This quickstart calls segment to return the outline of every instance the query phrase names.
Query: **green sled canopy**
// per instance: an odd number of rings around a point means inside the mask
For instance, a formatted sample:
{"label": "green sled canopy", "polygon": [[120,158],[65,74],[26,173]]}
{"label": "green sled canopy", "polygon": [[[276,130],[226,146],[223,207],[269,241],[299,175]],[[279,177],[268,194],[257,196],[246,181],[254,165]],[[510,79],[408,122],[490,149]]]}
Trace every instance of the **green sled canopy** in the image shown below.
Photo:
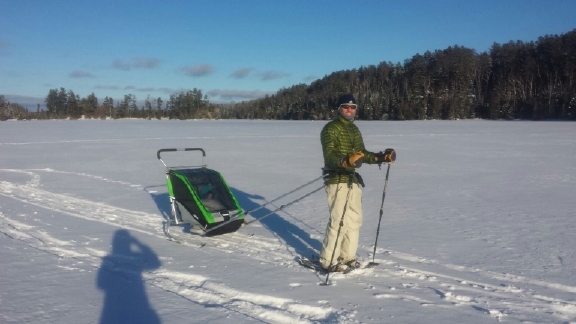
{"label": "green sled canopy", "polygon": [[[206,168],[169,168],[167,171],[167,184],[170,197],[174,198],[175,204],[182,219],[186,222],[192,219],[200,225],[206,231],[222,223],[227,222],[226,224],[208,233],[211,235],[218,235],[233,232],[239,229],[244,222],[244,217],[243,212],[237,200],[227,184],[219,172]],[[229,221],[232,215],[233,220]]]}

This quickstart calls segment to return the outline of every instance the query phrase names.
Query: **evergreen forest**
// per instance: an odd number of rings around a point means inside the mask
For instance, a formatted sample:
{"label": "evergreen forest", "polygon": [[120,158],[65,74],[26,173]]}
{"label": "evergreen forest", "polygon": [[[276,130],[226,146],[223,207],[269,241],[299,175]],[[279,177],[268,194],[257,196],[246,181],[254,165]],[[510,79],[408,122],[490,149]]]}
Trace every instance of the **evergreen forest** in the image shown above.
{"label": "evergreen forest", "polygon": [[476,50],[457,45],[441,50],[417,54],[401,63],[384,62],[355,69],[334,72],[309,84],[300,84],[280,89],[274,94],[258,99],[225,105],[211,103],[198,88],[173,94],[166,100],[148,97],[138,107],[135,94],[127,94],[121,99],[116,101],[107,96],[101,102],[93,93],[82,99],[70,89],[51,89],[45,98],[46,110],[37,109],[34,113],[16,103],[9,102],[0,94],[0,119],[37,119],[84,118],[207,119],[326,120],[333,118],[337,99],[342,93],[352,93],[356,98],[360,107],[357,118],[363,120],[389,120],[460,119],[478,118],[487,119],[562,120],[576,120],[576,29],[560,35],[547,35],[530,42],[513,41],[503,44],[494,43],[488,52],[477,53]]}

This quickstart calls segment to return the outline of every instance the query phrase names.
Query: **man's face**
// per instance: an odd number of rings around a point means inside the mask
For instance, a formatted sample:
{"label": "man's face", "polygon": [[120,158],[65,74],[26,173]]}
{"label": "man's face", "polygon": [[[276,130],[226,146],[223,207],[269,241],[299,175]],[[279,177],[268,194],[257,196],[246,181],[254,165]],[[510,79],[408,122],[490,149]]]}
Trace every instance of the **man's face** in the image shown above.
{"label": "man's face", "polygon": [[357,105],[353,104],[344,104],[340,106],[341,113],[347,120],[351,120],[355,117]]}

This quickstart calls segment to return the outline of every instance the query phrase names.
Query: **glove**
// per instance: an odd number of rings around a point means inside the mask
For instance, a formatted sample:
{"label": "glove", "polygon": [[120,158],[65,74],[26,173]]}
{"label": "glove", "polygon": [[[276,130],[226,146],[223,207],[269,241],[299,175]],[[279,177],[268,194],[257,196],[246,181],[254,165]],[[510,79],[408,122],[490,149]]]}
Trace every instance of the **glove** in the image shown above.
{"label": "glove", "polygon": [[347,168],[349,167],[358,168],[362,165],[364,153],[360,152],[358,152],[346,158],[347,157],[342,157],[342,164],[341,162],[342,167]]}
{"label": "glove", "polygon": [[385,152],[380,152],[375,154],[376,160],[378,164],[385,163],[393,163],[396,159],[396,154],[394,149],[389,148],[384,151]]}
{"label": "glove", "polygon": [[385,162],[391,163],[395,162],[396,158],[396,154],[394,149],[388,148],[384,151],[384,155],[383,160]]}

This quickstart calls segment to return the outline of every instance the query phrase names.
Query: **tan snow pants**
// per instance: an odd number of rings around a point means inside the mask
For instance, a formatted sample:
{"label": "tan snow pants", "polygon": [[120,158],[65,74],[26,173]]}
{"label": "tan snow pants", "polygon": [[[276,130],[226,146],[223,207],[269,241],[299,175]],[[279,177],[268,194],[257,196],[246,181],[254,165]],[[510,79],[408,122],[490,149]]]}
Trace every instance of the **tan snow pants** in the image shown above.
{"label": "tan snow pants", "polygon": [[332,263],[333,265],[339,262],[344,263],[356,259],[356,252],[358,247],[359,233],[360,226],[362,225],[362,192],[357,183],[353,184],[351,189],[347,207],[343,220],[343,224],[338,239],[335,250],[334,249],[340,224],[344,210],[347,195],[349,190],[347,182],[346,183],[330,184],[326,186],[327,197],[330,215],[330,219],[326,228],[326,233],[323,241],[320,259],[322,266],[326,268],[330,266],[333,251],[335,251]]}

